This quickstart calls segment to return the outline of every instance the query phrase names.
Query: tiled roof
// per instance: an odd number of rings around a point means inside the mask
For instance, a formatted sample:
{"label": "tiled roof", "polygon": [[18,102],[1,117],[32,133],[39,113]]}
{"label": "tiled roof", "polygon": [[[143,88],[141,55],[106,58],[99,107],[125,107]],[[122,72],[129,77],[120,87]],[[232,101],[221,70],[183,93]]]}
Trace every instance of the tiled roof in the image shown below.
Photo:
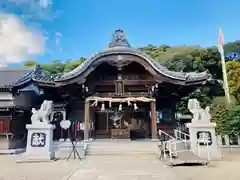
{"label": "tiled roof", "polygon": [[147,55],[133,48],[121,46],[117,46],[115,47],[107,48],[107,49],[101,52],[97,53],[90,57],[84,62],[76,68],[73,70],[67,73],[56,79],[54,80],[59,81],[64,81],[70,79],[79,75],[84,72],[88,68],[96,61],[102,57],[107,55],[120,54],[129,54],[133,55],[138,56],[145,59],[156,71],[165,76],[170,78],[182,81],[190,82],[195,81],[201,81],[207,80],[210,76],[211,75],[207,72],[195,73],[196,72],[188,73],[171,71],[157,62]]}
{"label": "tiled roof", "polygon": [[16,83],[23,78],[32,73],[34,69],[33,68],[19,67],[4,67],[0,68],[0,88],[11,88]]}

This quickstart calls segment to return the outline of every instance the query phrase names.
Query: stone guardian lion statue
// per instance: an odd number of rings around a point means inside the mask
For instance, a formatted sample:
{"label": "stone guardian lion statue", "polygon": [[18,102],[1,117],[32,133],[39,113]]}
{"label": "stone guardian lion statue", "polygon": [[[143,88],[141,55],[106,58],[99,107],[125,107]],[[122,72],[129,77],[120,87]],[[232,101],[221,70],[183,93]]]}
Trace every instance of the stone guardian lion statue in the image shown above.
{"label": "stone guardian lion statue", "polygon": [[211,120],[211,118],[210,109],[208,105],[205,109],[201,108],[199,101],[196,99],[189,99],[188,103],[188,107],[189,111],[193,114],[192,123],[195,124],[209,124]]}
{"label": "stone guardian lion statue", "polygon": [[50,116],[52,112],[53,106],[53,101],[49,101],[45,100],[44,101],[41,106],[39,110],[37,110],[34,108],[32,108],[32,113],[33,113],[31,117],[31,120],[32,124],[40,124],[38,123],[45,124],[50,124]]}

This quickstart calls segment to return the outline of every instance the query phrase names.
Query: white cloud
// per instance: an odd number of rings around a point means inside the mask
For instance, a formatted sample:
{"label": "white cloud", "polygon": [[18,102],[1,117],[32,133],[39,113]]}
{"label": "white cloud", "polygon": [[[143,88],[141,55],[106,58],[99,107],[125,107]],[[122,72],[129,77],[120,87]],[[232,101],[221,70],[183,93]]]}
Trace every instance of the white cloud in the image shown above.
{"label": "white cloud", "polygon": [[52,0],[0,0],[0,11],[7,12],[9,12],[10,13],[14,11],[14,9],[19,9],[19,15],[24,15],[26,18],[31,19],[45,19],[52,20],[54,19],[56,15],[55,14],[52,10]]}
{"label": "white cloud", "polygon": [[39,5],[43,8],[47,8],[52,4],[52,0],[39,0]]}
{"label": "white cloud", "polygon": [[55,40],[56,45],[59,45],[61,40],[62,34],[60,32],[56,32],[55,35],[56,39]]}
{"label": "white cloud", "polygon": [[52,6],[52,0],[5,0],[10,3],[15,3],[17,5],[25,5],[38,6],[38,5],[43,8],[48,8],[51,4]]}
{"label": "white cloud", "polygon": [[[45,37],[40,32],[35,29],[28,27],[26,27],[24,23],[20,17],[10,14],[5,14],[0,14],[0,65],[5,65],[8,63],[15,63],[20,62],[32,56],[39,55],[43,54],[44,52]],[[23,1],[25,0],[20,0]]]}

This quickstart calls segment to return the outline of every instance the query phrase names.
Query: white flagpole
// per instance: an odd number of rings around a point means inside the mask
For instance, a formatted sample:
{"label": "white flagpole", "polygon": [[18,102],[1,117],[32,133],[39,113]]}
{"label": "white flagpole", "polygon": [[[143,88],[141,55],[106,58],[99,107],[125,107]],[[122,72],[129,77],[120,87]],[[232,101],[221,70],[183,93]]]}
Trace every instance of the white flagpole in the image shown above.
{"label": "white flagpole", "polygon": [[223,42],[223,34],[221,28],[219,28],[219,40],[217,40],[222,42],[218,42],[218,49],[221,56],[222,71],[223,75],[223,83],[225,95],[226,101],[229,108],[231,105],[231,100],[229,91],[228,82],[227,74],[226,65],[224,53]]}

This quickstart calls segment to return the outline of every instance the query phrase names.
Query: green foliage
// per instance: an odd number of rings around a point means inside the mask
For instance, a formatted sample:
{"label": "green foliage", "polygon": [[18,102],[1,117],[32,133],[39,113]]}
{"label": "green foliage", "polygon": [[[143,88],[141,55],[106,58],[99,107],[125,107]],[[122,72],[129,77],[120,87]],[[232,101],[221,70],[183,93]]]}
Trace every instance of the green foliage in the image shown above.
{"label": "green foliage", "polygon": [[[40,66],[43,72],[52,74],[56,74],[66,72],[68,72],[74,69],[84,62],[85,60],[85,58],[81,57],[79,60],[75,60],[63,62],[59,60],[55,60],[45,64],[40,64]],[[24,66],[31,67],[33,67],[40,63],[38,63],[35,61],[26,61],[24,64]]]}
{"label": "green foliage", "polygon": [[225,97],[217,97],[212,101],[211,108],[212,121],[215,122],[216,122],[217,126],[216,130],[217,134],[222,134],[226,133],[226,129],[225,125],[226,123],[226,119],[228,115],[228,110],[226,108],[225,101]]}
{"label": "green foliage", "polygon": [[43,71],[46,71],[52,74],[55,74],[63,72],[65,68],[65,63],[62,63],[62,62],[58,60],[55,60],[47,64],[42,64],[40,65]]}
{"label": "green foliage", "polygon": [[64,72],[68,72],[76,68],[85,61],[85,58],[82,57],[78,60],[68,61],[66,62]]}
{"label": "green foliage", "polygon": [[236,105],[234,106],[230,109],[226,109],[225,101],[225,97],[219,97],[214,99],[212,104],[211,107],[212,121],[215,122],[216,122],[217,126],[216,130],[218,134],[236,134],[240,135],[240,105]]}
{"label": "green foliage", "polygon": [[228,63],[227,61],[227,66],[228,82],[229,88],[231,97],[235,99],[232,100],[235,100],[235,103],[240,104],[240,62],[238,61],[229,61]]}
{"label": "green foliage", "polygon": [[229,43],[224,45],[224,49],[225,53],[232,52],[240,52],[240,41],[238,40],[239,41],[231,42]]}
{"label": "green foliage", "polygon": [[189,114],[189,111],[187,107],[188,101],[190,99],[197,98],[200,103],[201,107],[205,107],[204,108],[211,103],[211,99],[208,95],[208,94],[209,93],[204,91],[208,91],[210,90],[206,87],[202,87],[191,93],[189,95],[182,98],[181,99],[177,105],[176,107],[177,111],[182,113],[185,114]]}
{"label": "green foliage", "polygon": [[223,130],[228,134],[236,134],[240,135],[240,105],[237,105],[235,106],[231,109],[228,111],[228,115],[227,115],[224,125],[225,129]]}
{"label": "green foliage", "polygon": [[24,64],[24,66],[29,67],[35,67],[38,63],[35,61],[29,60],[30,61],[26,61]]}

